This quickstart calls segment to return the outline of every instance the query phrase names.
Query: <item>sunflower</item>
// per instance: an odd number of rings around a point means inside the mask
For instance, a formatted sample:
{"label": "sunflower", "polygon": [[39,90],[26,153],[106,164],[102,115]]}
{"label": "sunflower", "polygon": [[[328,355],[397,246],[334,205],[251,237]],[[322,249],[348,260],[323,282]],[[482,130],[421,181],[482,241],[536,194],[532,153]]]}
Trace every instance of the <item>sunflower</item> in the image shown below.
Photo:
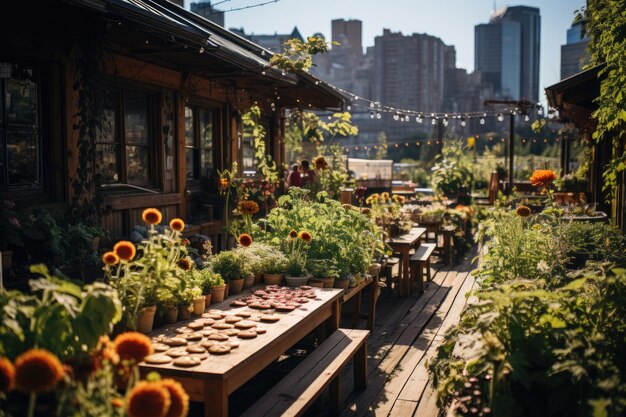
{"label": "sunflower", "polygon": [[390,196],[391,195],[387,192],[383,192],[380,197],[382,201],[386,201],[389,200]]}
{"label": "sunflower", "polygon": [[259,212],[259,205],[255,202],[251,200],[244,200],[239,203],[238,206],[240,213],[246,215],[253,215]]}
{"label": "sunflower", "polygon": [[366,198],[366,204],[371,204],[376,202],[380,199],[380,195],[377,193],[375,193]]}
{"label": "sunflower", "polygon": [[16,358],[15,363],[15,385],[18,390],[27,393],[38,393],[50,391],[55,388],[64,375],[63,366],[59,359],[49,351],[41,349],[30,349]]}
{"label": "sunflower", "polygon": [[531,176],[530,179],[532,185],[538,187],[546,187],[551,186],[552,182],[556,180],[556,173],[551,170],[535,170]]}
{"label": "sunflower", "polygon": [[114,265],[118,263],[119,263],[120,259],[118,255],[114,252],[110,251],[108,252],[107,252],[102,256],[102,260],[105,265]]}
{"label": "sunflower", "polygon": [[161,386],[167,389],[170,395],[171,400],[171,404],[168,411],[165,416],[168,417],[183,417],[187,416],[189,405],[189,397],[188,395],[180,383],[172,379],[164,379],[160,381]]}
{"label": "sunflower", "polygon": [[171,397],[168,389],[157,382],[139,381],[129,394],[126,406],[126,411],[130,417],[165,417],[170,407],[171,401]]}
{"label": "sunflower", "polygon": [[184,257],[179,259],[176,263],[178,267],[185,271],[188,271],[192,269],[193,265],[193,264],[192,260],[188,257]]}
{"label": "sunflower", "polygon": [[145,357],[153,353],[152,345],[150,339],[146,336],[137,332],[126,332],[117,336],[114,341],[116,351],[122,360],[132,360],[136,363],[142,362]]}
{"label": "sunflower", "polygon": [[6,393],[10,391],[14,388],[15,382],[15,368],[11,362],[6,357],[0,357],[0,392]]}
{"label": "sunflower", "polygon": [[162,219],[162,214],[158,209],[154,208],[148,208],[143,211],[142,216],[142,220],[147,224],[151,225],[155,225],[161,223]]}
{"label": "sunflower", "polygon": [[294,239],[298,237],[298,232],[296,230],[292,229],[289,233],[289,237]]}
{"label": "sunflower", "polygon": [[300,233],[299,231],[298,238],[299,238],[305,242],[309,243],[312,239],[312,234],[307,231],[301,231]]}
{"label": "sunflower", "polygon": [[246,233],[242,233],[239,237],[238,240],[239,244],[243,247],[247,248],[248,247],[253,243],[253,239],[250,235]]}
{"label": "sunflower", "polygon": [[528,207],[524,205],[519,205],[516,209],[515,211],[518,216],[523,217],[527,217],[531,215],[531,209]]}
{"label": "sunflower", "polygon": [[136,253],[136,247],[132,242],[128,241],[119,241],[114,247],[114,252],[120,259],[125,261],[129,261],[133,259]]}
{"label": "sunflower", "polygon": [[178,218],[175,218],[170,221],[169,225],[170,229],[175,231],[177,232],[181,232],[183,231],[185,227],[185,223],[182,219]]}

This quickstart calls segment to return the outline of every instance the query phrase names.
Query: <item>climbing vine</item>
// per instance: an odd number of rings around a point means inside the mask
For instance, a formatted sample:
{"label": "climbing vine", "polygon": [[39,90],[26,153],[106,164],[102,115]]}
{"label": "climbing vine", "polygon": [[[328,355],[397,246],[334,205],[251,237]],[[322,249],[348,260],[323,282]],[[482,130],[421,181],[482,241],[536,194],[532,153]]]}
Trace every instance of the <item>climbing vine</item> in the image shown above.
{"label": "climbing vine", "polygon": [[278,68],[288,72],[307,71],[313,66],[312,55],[320,53],[327,53],[330,49],[330,45],[337,45],[340,43],[334,42],[326,42],[322,37],[308,37],[306,43],[296,38],[287,40],[283,45],[283,53],[274,54],[270,60],[270,66]]}
{"label": "climbing vine", "polygon": [[106,57],[103,38],[100,34],[81,38],[76,49],[76,71],[74,75],[73,89],[78,98],[77,106],[78,110],[74,117],[73,129],[78,132],[77,146],[78,152],[78,165],[75,175],[72,180],[73,196],[70,208],[70,215],[76,219],[80,219],[89,224],[98,224],[104,210],[104,200],[101,188],[102,179],[99,173],[96,157],[96,138],[99,131],[103,128],[104,119],[105,73],[106,75],[105,61]]}
{"label": "climbing vine", "polygon": [[243,132],[244,137],[248,137],[253,139],[253,144],[255,151],[255,159],[258,169],[266,180],[271,184],[277,184],[279,180],[279,176],[276,164],[272,157],[266,151],[266,133],[265,129],[260,122],[261,118],[261,109],[257,106],[252,106],[242,117],[244,127]]}

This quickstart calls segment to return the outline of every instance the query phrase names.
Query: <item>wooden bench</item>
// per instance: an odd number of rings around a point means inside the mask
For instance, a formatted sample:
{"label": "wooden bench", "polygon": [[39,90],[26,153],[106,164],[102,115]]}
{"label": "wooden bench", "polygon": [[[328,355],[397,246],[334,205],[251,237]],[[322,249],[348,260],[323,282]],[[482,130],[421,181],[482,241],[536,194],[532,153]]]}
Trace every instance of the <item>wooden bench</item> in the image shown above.
{"label": "wooden bench", "polygon": [[385,277],[385,283],[388,291],[391,292],[392,290],[392,284],[394,280],[393,277],[398,277],[400,270],[400,262],[399,258],[395,257],[389,257],[384,269],[383,274]]}
{"label": "wooden bench", "polygon": [[362,391],[366,389],[367,381],[367,346],[366,342],[370,332],[366,330],[348,329],[338,329],[287,375],[275,386],[245,412],[241,417],[276,416],[301,416],[305,411],[324,390],[329,386],[330,402],[330,410],[332,415],[337,415],[339,410],[339,376],[341,371],[351,358],[354,358],[354,386],[356,390]]}
{"label": "wooden bench", "polygon": [[417,283],[417,287],[420,293],[424,293],[424,270],[426,270],[426,276],[428,281],[431,281],[431,275],[430,258],[438,245],[435,243],[422,243],[418,249],[410,258],[411,284]]}

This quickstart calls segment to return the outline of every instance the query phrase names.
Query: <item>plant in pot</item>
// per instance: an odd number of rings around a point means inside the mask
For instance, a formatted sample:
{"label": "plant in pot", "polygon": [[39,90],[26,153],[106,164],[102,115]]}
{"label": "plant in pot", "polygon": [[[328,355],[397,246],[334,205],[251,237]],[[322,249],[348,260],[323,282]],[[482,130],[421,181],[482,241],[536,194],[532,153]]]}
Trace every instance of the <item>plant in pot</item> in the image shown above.
{"label": "plant in pot", "polygon": [[[274,247],[267,244],[254,241],[249,247],[237,246],[234,250],[243,260],[244,264],[248,266],[252,272],[254,277],[254,284],[258,284],[262,277],[267,259],[272,257],[278,250]],[[278,273],[284,273],[284,270]],[[244,289],[246,286],[244,283]]]}
{"label": "plant in pot", "polygon": [[204,310],[204,298],[201,289],[193,282],[189,282],[185,280],[181,280],[181,286],[177,292],[176,296],[178,303],[178,320],[184,320],[188,319],[192,311],[197,315],[201,315]]}
{"label": "plant in pot", "polygon": [[293,286],[305,285],[311,277],[307,272],[306,268],[307,264],[307,256],[309,245],[312,240],[312,236],[310,232],[303,230],[299,232],[292,231],[284,242],[285,252],[287,259],[286,276],[285,278],[288,285]]}
{"label": "plant in pot", "polygon": [[246,233],[242,233],[238,239],[238,246],[233,251],[240,259],[245,271],[242,271],[244,280],[243,284],[243,288],[249,288],[253,286],[255,282],[255,273],[259,260],[259,256],[251,249],[254,244],[252,237]]}
{"label": "plant in pot", "polygon": [[247,267],[243,265],[243,259],[232,250],[230,251],[223,251],[212,256],[210,261],[210,265],[213,271],[221,276],[230,288],[229,291],[230,294],[238,294],[242,289],[244,280],[243,277],[250,271]]}
{"label": "plant in pot", "polygon": [[333,259],[316,259],[308,261],[307,265],[307,269],[313,277],[309,281],[309,285],[317,287],[321,287],[332,288],[336,279],[339,277],[339,271],[336,265],[336,261]]}
{"label": "plant in pot", "polygon": [[264,245],[266,250],[258,267],[262,273],[264,282],[269,285],[280,285],[287,270],[287,266],[288,260],[284,253],[277,248],[272,247],[268,245]]}
{"label": "plant in pot", "polygon": [[225,287],[224,283],[220,275],[214,272],[209,268],[205,268],[203,269],[193,269],[193,278],[196,284],[200,288],[205,300],[205,308],[211,304],[212,298],[212,291],[215,287],[216,292],[221,289],[221,295],[218,295],[217,303],[223,301],[223,294]]}
{"label": "plant in pot", "polygon": [[111,284],[118,292],[123,305],[124,323],[127,328],[136,330],[143,333],[149,333],[152,329],[156,306],[159,300],[158,289],[163,287],[174,288],[179,288],[182,277],[191,267],[191,263],[187,257],[187,248],[181,241],[181,234],[186,224],[180,219],[174,218],[169,224],[169,228],[164,228],[162,232],[157,231],[156,227],[162,220],[162,215],[160,211],[153,208],[148,208],[142,214],[143,221],[149,226],[147,238],[136,247],[131,241],[120,241],[114,246],[113,250],[103,255],[105,281]]}

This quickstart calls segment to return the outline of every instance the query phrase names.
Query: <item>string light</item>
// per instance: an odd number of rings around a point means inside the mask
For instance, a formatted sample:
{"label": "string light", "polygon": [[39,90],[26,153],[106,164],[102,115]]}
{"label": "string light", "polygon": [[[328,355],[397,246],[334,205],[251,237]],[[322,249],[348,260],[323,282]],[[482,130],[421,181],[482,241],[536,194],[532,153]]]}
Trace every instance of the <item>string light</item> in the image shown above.
{"label": "string light", "polygon": [[461,121],[461,126],[465,127],[466,126],[466,122],[464,118],[462,118]]}
{"label": "string light", "polygon": [[530,119],[529,115],[525,115],[524,119],[527,123]]}
{"label": "string light", "polygon": [[381,113],[379,112],[376,113],[376,118],[379,119],[383,118],[382,117]]}
{"label": "string light", "polygon": [[431,124],[434,125],[436,124],[436,119],[434,118],[431,120]]}
{"label": "string light", "polygon": [[482,116],[480,119],[480,124],[483,125],[485,124],[485,120]]}
{"label": "string light", "polygon": [[503,113],[502,115],[501,112],[498,116],[498,121],[502,122],[504,119]]}

